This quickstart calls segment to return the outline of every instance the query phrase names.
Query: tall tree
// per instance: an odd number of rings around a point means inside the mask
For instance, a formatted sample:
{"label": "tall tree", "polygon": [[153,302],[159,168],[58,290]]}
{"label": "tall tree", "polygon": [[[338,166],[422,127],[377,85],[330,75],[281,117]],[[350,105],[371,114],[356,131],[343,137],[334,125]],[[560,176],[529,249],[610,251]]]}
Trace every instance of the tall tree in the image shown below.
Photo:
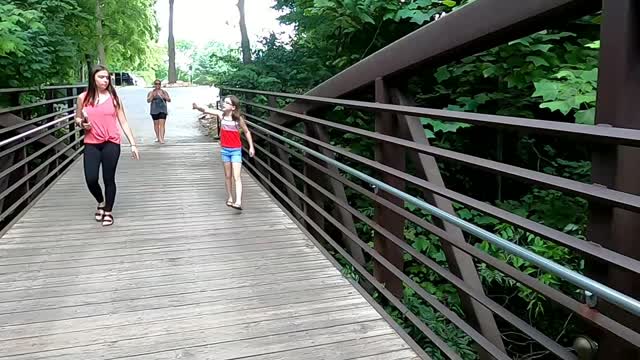
{"label": "tall tree", "polygon": [[177,80],[176,61],[176,57],[175,42],[173,30],[174,3],[174,0],[169,0],[169,5],[170,9],[169,16],[169,29],[168,46],[169,66],[168,79],[169,83],[175,83]]}
{"label": "tall tree", "polygon": [[245,12],[244,8],[245,0],[238,0],[237,6],[239,10],[240,18],[239,22],[241,34],[241,44],[243,63],[247,64],[251,63],[251,51],[250,42],[248,36],[245,18]]}
{"label": "tall tree", "polygon": [[96,26],[97,42],[98,60],[101,65],[106,65],[106,55],[105,53],[103,25],[102,4],[101,0],[96,0]]}

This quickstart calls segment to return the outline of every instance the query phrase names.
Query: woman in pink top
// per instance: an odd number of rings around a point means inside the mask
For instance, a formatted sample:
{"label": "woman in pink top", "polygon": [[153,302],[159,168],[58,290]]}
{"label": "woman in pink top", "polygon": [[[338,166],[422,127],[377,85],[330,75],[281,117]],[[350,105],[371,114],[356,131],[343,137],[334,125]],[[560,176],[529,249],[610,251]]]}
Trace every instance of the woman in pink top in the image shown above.
{"label": "woman in pink top", "polygon": [[[96,221],[101,221],[103,226],[108,226],[114,223],[112,211],[116,193],[115,175],[121,148],[120,124],[131,146],[133,159],[139,159],[139,154],[121,102],[111,82],[111,77],[108,71],[104,66],[99,65],[90,73],[88,90],[80,95],[77,102],[76,123],[85,129],[84,169],[85,177],[88,188],[98,203],[95,215]],[[101,165],[105,189],[104,196],[99,183],[99,171]]]}

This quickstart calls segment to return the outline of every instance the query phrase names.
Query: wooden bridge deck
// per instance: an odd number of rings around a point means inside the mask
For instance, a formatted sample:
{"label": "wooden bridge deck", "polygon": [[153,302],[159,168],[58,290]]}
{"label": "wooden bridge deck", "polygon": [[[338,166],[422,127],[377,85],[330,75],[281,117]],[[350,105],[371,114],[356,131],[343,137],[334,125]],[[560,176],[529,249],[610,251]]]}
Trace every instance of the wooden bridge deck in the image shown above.
{"label": "wooden bridge deck", "polygon": [[418,359],[417,355],[371,304],[348,282],[303,232],[245,172],[245,209],[242,214],[225,206],[224,185],[217,144],[191,144],[143,147],[141,161],[133,162],[125,148],[118,172],[118,194],[115,210],[115,226],[103,228],[93,220],[94,203],[84,184],[81,162],[77,162],[0,240],[0,359],[245,359]]}

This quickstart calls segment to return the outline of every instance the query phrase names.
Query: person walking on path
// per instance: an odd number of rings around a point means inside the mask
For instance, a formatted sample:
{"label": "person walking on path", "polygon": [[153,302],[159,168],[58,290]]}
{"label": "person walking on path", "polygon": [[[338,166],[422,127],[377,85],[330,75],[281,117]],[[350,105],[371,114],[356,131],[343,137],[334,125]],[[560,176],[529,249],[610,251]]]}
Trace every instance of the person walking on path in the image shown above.
{"label": "person walking on path", "polygon": [[164,89],[161,89],[161,84],[160,80],[154,80],[154,89],[147,94],[147,102],[150,103],[150,114],[154,123],[154,129],[156,136],[156,141],[164,145],[165,139],[165,128],[168,111],[167,103],[172,101],[169,95]]}
{"label": "person walking on path", "polygon": [[218,116],[220,119],[220,134],[221,154],[224,165],[225,181],[228,198],[227,199],[226,205],[242,211],[242,184],[241,180],[242,160],[242,146],[240,130],[244,132],[249,144],[249,156],[253,157],[255,153],[253,140],[244,118],[240,113],[240,102],[238,98],[234,96],[227,96],[222,103],[222,111],[218,110],[206,110],[193,102],[193,108],[203,113]]}
{"label": "person walking on path", "polygon": [[[89,190],[98,203],[94,219],[104,226],[113,225],[114,221],[112,212],[116,194],[115,174],[121,150],[121,135],[118,123],[124,132],[131,146],[132,156],[135,160],[139,159],[139,153],[122,104],[111,81],[110,74],[106,67],[99,65],[91,72],[87,91],[79,95],[77,102],[77,108],[75,118],[76,123],[84,129],[85,133],[84,142],[85,146],[83,159],[85,179]],[[101,166],[105,190],[103,195],[99,182],[99,171]]]}

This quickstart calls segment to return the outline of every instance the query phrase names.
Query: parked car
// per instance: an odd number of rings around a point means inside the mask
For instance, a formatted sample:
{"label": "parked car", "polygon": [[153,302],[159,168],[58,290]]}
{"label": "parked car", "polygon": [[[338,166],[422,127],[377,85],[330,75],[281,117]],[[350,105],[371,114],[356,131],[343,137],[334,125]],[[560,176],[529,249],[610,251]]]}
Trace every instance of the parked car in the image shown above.
{"label": "parked car", "polygon": [[136,85],[134,78],[130,73],[126,72],[115,72],[114,75],[114,84],[117,86],[131,86]]}

